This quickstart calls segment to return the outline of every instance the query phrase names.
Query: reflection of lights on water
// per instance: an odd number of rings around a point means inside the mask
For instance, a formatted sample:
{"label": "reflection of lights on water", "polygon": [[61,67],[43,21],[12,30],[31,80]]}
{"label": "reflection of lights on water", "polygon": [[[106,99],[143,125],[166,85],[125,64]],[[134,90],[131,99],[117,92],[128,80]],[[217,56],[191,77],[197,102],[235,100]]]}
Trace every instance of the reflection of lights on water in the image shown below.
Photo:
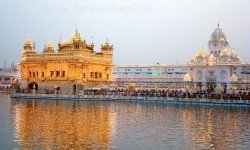
{"label": "reflection of lights on water", "polygon": [[[21,120],[20,117],[20,113],[18,113],[20,110],[19,106],[20,107],[18,104],[16,107],[15,105],[15,109],[13,110],[15,110],[14,117],[14,123],[16,131],[14,134],[15,138],[18,139],[21,137],[19,137],[20,133],[20,129],[18,125],[19,125]],[[15,140],[17,141],[19,140]]]}
{"label": "reflection of lights on water", "polygon": [[[40,101],[17,101],[13,107],[14,109],[13,113],[15,132],[15,141],[26,148],[39,148],[43,147],[49,149],[56,149],[56,147],[63,149],[69,149],[68,144],[75,146],[71,149],[82,149],[86,148],[93,149],[118,149],[125,136],[128,137],[125,142],[130,142],[136,139],[136,144],[148,140],[151,145],[163,143],[154,143],[156,138],[159,142],[172,143],[177,143],[177,147],[180,141],[183,142],[186,149],[192,149],[192,145],[202,149],[227,149],[240,147],[239,143],[243,141],[240,138],[242,133],[249,126],[247,121],[241,121],[248,119],[249,115],[242,113],[238,113],[233,109],[223,109],[204,107],[193,107],[185,106],[181,107],[171,106],[164,106],[160,104],[117,103],[95,102]],[[167,138],[174,141],[163,141]]]}
{"label": "reflection of lights on water", "polygon": [[40,146],[45,147],[49,149],[54,149],[54,145],[59,145],[63,148],[67,148],[66,144],[67,145],[81,146],[86,146],[86,148],[94,144],[98,148],[108,148],[112,136],[114,136],[116,132],[116,114],[115,110],[109,110],[106,106],[102,105],[101,106],[97,105],[95,106],[91,103],[86,104],[82,103],[77,103],[73,102],[66,105],[65,102],[52,101],[33,101],[31,102],[25,101],[29,103],[20,102],[20,104],[16,104],[14,112],[15,135],[15,141],[22,145],[24,147],[35,148]]}
{"label": "reflection of lights on water", "polygon": [[117,114],[115,109],[113,109],[115,108],[111,106],[111,109],[109,111],[111,112],[109,114],[110,118],[109,122],[111,129],[111,137],[114,137],[116,135],[117,125]]}
{"label": "reflection of lights on water", "polygon": [[[235,134],[239,134],[238,127],[239,126],[238,121],[237,114],[236,114],[231,110],[225,110],[210,108],[202,109],[202,113],[201,111],[196,111],[197,109],[193,109],[189,107],[187,107],[183,112],[183,117],[184,132],[185,136],[190,137],[191,137],[191,139],[194,143],[198,143],[202,145],[204,149],[230,149],[230,147],[235,146],[236,146],[240,139],[235,138]],[[196,112],[199,112],[199,118],[196,114]],[[220,118],[216,115],[220,114]],[[223,112],[226,111],[226,113],[221,113],[222,111]],[[198,108],[199,110],[202,108]],[[232,148],[233,149],[236,147]]]}

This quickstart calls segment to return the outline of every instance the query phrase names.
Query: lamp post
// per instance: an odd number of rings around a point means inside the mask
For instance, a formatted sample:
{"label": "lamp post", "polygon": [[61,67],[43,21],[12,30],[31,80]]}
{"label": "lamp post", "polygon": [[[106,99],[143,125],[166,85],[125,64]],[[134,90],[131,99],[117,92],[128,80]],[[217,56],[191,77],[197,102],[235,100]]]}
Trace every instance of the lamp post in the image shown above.
{"label": "lamp post", "polygon": [[155,96],[156,98],[157,87],[156,83],[155,85],[155,89],[154,87],[155,91]]}
{"label": "lamp post", "polygon": [[169,91],[169,86],[167,86],[166,93],[166,97],[168,100],[169,93],[170,89]]}
{"label": "lamp post", "polygon": [[54,86],[55,93],[53,94],[58,94],[58,85],[56,83]]}
{"label": "lamp post", "polygon": [[221,99],[222,101],[223,97],[222,95],[225,89],[224,90],[224,86],[222,86],[220,88],[220,92]]}
{"label": "lamp post", "polygon": [[36,92],[36,87],[34,83],[33,85],[33,88],[32,91],[34,95]]}
{"label": "lamp post", "polygon": [[186,84],[186,98],[188,98],[189,88],[189,86],[187,82]]}

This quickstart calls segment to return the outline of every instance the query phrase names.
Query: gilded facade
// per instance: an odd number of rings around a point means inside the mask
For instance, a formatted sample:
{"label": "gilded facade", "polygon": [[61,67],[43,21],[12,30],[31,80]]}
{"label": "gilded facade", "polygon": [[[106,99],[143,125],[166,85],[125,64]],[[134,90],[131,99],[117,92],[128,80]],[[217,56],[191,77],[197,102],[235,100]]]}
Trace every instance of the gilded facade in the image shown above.
{"label": "gilded facade", "polygon": [[43,52],[39,53],[35,51],[34,46],[29,38],[25,41],[24,48],[20,64],[21,71],[21,78],[23,82],[21,85],[23,88],[27,88],[32,89],[32,88],[41,89],[52,89],[59,86],[61,92],[69,94],[74,93],[79,89],[99,86],[99,87],[110,83],[111,81],[112,68],[113,52],[113,46],[107,41],[101,45],[101,51],[99,52],[94,51],[94,43],[88,44],[81,37],[79,32],[77,28],[72,38],[65,42],[59,40],[57,52],[51,41],[45,47]]}

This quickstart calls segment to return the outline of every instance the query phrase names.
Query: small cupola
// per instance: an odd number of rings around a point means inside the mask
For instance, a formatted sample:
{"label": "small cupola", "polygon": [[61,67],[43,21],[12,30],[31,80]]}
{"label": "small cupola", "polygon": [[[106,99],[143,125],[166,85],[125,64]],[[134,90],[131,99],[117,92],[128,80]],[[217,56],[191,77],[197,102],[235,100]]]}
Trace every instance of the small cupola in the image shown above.
{"label": "small cupola", "polygon": [[113,53],[113,45],[109,43],[109,42],[107,37],[107,41],[103,44],[101,46],[101,51],[102,53],[111,54]]}
{"label": "small cupola", "polygon": [[44,51],[43,49],[43,53],[54,53],[54,47],[52,41],[51,43],[51,39],[46,47],[45,45]]}
{"label": "small cupola", "polygon": [[24,51],[33,51],[33,45],[29,37],[29,34],[25,42],[23,47],[24,49]]}

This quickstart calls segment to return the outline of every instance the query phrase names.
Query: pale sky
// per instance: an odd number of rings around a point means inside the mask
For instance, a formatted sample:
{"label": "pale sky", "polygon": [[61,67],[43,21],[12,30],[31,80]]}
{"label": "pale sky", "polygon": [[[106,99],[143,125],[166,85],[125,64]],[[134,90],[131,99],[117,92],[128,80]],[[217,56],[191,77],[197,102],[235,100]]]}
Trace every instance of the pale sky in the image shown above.
{"label": "pale sky", "polygon": [[28,34],[31,40],[36,43],[36,50],[41,52],[44,46],[51,39],[56,48],[61,33],[63,42],[72,37],[75,29],[75,24],[79,29],[83,38],[89,43],[93,41],[95,44],[95,50],[99,51],[101,44],[106,41],[107,37],[114,46],[114,64],[151,64],[158,63],[169,64],[184,63],[192,58],[195,54],[202,46],[207,49],[207,42],[212,32],[216,27],[218,20],[228,40],[231,47],[236,49],[242,61],[250,63],[250,29],[250,0],[149,0],[139,0],[135,1],[129,0],[51,0],[13,0],[1,0],[0,3],[0,48],[1,52],[0,59],[0,68],[4,63],[4,59],[7,59],[8,65],[19,62],[23,49],[23,44]]}

